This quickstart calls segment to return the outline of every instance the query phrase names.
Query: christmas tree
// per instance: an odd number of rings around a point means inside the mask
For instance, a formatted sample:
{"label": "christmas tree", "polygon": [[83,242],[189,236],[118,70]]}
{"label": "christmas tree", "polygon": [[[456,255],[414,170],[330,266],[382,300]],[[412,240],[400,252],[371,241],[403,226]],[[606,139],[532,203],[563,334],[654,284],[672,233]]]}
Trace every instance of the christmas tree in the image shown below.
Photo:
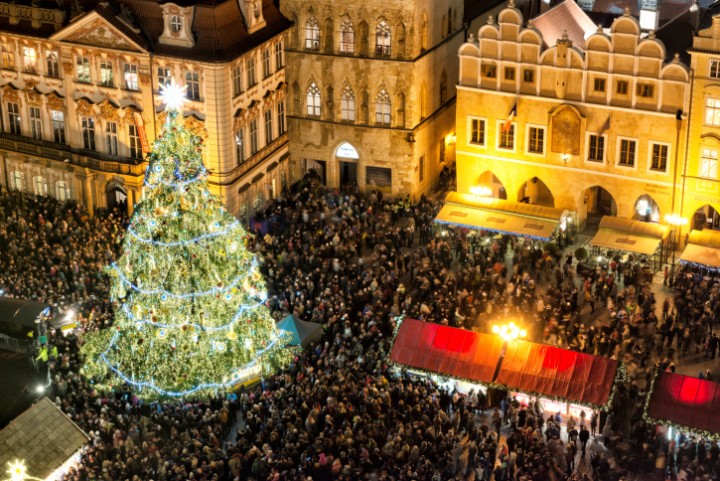
{"label": "christmas tree", "polygon": [[154,399],[169,397],[205,397],[218,393],[246,380],[276,370],[289,362],[293,352],[286,348],[287,334],[278,330],[265,304],[266,292],[257,259],[245,246],[246,233],[236,219],[224,210],[219,199],[210,193],[206,180],[207,172],[202,160],[202,140],[181,125],[177,109],[182,103],[183,91],[173,84],[165,89],[163,99],[168,107],[164,130],[150,153],[142,201],[137,205],[124,239],[122,257],[108,269],[111,280],[111,297],[116,306],[113,327],[86,334],[82,350],[85,361],[82,372],[102,386],[128,384],[141,398]]}

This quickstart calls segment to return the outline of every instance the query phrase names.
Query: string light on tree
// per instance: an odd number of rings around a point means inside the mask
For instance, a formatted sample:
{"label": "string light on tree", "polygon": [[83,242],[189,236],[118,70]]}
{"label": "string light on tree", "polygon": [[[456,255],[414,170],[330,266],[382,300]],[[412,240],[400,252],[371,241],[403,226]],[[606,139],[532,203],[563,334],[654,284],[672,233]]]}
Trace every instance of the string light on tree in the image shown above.
{"label": "string light on tree", "polygon": [[114,325],[110,328],[87,334],[81,351],[85,360],[82,372],[103,388],[126,383],[141,397],[150,400],[169,397],[208,397],[246,380],[246,376],[268,373],[287,364],[293,353],[285,347],[288,338],[278,330],[265,304],[267,296],[258,262],[245,245],[246,233],[239,222],[224,209],[219,199],[210,193],[207,183],[207,171],[202,161],[202,139],[182,126],[178,110],[185,101],[184,88],[173,83],[163,88],[162,99],[168,110],[167,122],[149,157],[142,200],[136,207],[123,243],[123,255],[107,269],[111,279],[110,295],[116,305]]}

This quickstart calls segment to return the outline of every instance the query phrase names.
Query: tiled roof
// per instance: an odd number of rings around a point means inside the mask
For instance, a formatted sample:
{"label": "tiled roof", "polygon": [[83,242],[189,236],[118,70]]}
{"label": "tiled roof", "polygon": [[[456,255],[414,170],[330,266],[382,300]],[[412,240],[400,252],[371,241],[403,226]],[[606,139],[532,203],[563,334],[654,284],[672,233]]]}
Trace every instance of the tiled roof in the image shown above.
{"label": "tiled roof", "polygon": [[43,398],[30,408],[21,414],[0,432],[0,471],[4,472],[7,467],[7,463],[17,460],[24,460],[28,469],[28,475],[42,479],[46,478],[59,467],[87,441],[88,437],[78,426],[47,398]]}
{"label": "tiled roof", "polygon": [[[629,9],[629,13],[637,18],[639,14],[638,0],[595,0],[591,10],[594,15],[590,15],[595,19],[595,15],[607,16],[613,19],[624,14],[625,7]],[[659,27],[662,27],[687,11],[692,4],[692,0],[657,0],[659,16]],[[710,0],[700,0],[698,3],[701,8]],[[608,26],[603,22],[603,26]]]}
{"label": "tiled roof", "polygon": [[577,4],[574,0],[566,0],[551,9],[533,19],[532,24],[534,28],[541,32],[545,43],[549,46],[554,46],[557,40],[563,37],[564,32],[567,32],[568,38],[572,41],[574,46],[585,49],[585,38],[596,31],[597,27],[584,11]]}
{"label": "tiled roof", "polygon": [[490,10],[507,1],[508,0],[465,0],[464,3],[463,19],[466,24],[470,22],[487,11]]}

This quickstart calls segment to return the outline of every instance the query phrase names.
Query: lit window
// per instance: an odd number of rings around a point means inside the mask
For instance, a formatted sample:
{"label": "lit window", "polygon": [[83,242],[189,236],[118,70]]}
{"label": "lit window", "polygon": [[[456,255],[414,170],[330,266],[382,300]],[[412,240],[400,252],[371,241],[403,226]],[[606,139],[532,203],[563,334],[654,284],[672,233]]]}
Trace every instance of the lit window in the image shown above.
{"label": "lit window", "polygon": [[163,67],[158,67],[157,70],[158,79],[158,83],[159,87],[170,85],[171,81],[171,72],[169,68]]}
{"label": "lit window", "polygon": [[344,18],[340,28],[340,52],[345,53],[353,53],[354,51],[355,40],[354,39],[354,28],[352,23],[349,18]]}
{"label": "lit window", "polygon": [[35,195],[43,196],[47,194],[48,188],[47,183],[47,179],[42,176],[34,176],[33,179],[33,190]]}
{"label": "lit window", "polygon": [[56,194],[56,198],[60,201],[66,201],[71,199],[71,195],[70,184],[65,181],[56,181],[55,186]]}
{"label": "lit window", "polygon": [[242,65],[238,65],[233,68],[232,74],[233,96],[238,96],[243,90],[242,85],[243,87],[242,78]]}
{"label": "lit window", "polygon": [[37,73],[37,53],[35,49],[30,47],[22,47],[23,59],[23,67],[25,72],[30,73]]}
{"label": "lit window", "polygon": [[199,74],[196,72],[186,72],[186,82],[187,88],[186,93],[186,97],[191,100],[200,100],[200,93]]}
{"label": "lit window", "polygon": [[25,174],[20,171],[12,171],[10,178],[11,184],[11,188],[21,191],[25,191]]}
{"label": "lit window", "polygon": [[15,67],[14,62],[14,54],[9,44],[3,43],[0,49],[0,67],[4,69],[10,69],[14,70]]}
{"label": "lit window", "polygon": [[515,125],[511,124],[508,128],[504,128],[502,123],[500,126],[498,148],[503,149],[514,149],[514,139]]}
{"label": "lit window", "polygon": [[720,126],[720,98],[707,97],[705,107],[705,123],[709,125]]}
{"label": "lit window", "polygon": [[55,52],[47,52],[46,57],[47,75],[48,77],[59,78],[59,65],[58,54]]}
{"label": "lit window", "polygon": [[245,162],[244,145],[244,130],[245,129],[241,128],[236,131],[235,135],[236,151],[237,165],[240,165]]}
{"label": "lit window", "polygon": [[91,79],[90,74],[90,63],[88,57],[77,57],[76,62],[76,66],[77,82],[90,83]]}
{"label": "lit window", "polygon": [[305,49],[310,50],[319,50],[320,46],[319,46],[320,34],[319,26],[317,21],[314,17],[310,17],[305,24]]}
{"label": "lit window", "polygon": [[479,145],[485,145],[485,138],[486,124],[485,120],[479,119],[471,119],[470,128],[470,138],[469,143]]}
{"label": "lit window", "polygon": [[716,78],[714,79],[720,78],[720,60],[710,60],[710,64],[709,77],[712,78]]}
{"label": "lit window", "polygon": [[353,90],[347,85],[343,90],[341,98],[341,116],[342,120],[347,121],[355,121],[355,99]]}
{"label": "lit window", "polygon": [[539,154],[544,153],[544,137],[545,129],[541,127],[532,127],[532,126],[528,128],[528,152]]}
{"label": "lit window", "polygon": [[81,117],[81,128],[82,132],[83,144],[84,148],[88,150],[95,150],[95,125],[94,118],[90,117]]}
{"label": "lit window", "polygon": [[40,140],[42,139],[42,128],[41,111],[39,107],[34,106],[30,106],[29,109],[30,114],[30,118],[31,134],[33,139]]}
{"label": "lit window", "polygon": [[171,31],[175,33],[179,33],[182,29],[183,22],[181,17],[176,15],[172,15],[170,21]]}
{"label": "lit window", "polygon": [[604,162],[605,156],[605,137],[601,135],[589,134],[588,159],[589,161],[598,162]]}
{"label": "lit window", "polygon": [[106,87],[114,87],[113,70],[112,63],[109,61],[100,61],[100,85]]}
{"label": "lit window", "polygon": [[376,99],[376,123],[383,125],[390,125],[391,121],[391,106],[390,97],[388,93],[383,89],[379,93]]}
{"label": "lit window", "polygon": [[307,115],[309,116],[320,117],[321,100],[320,91],[316,84],[313,82],[309,88],[307,92]]}
{"label": "lit window", "polygon": [[699,176],[705,178],[716,180],[718,172],[718,151],[713,149],[709,149],[705,148],[702,152]]}
{"label": "lit window", "polygon": [[664,144],[652,143],[652,155],[650,169],[656,171],[665,172],[667,167],[668,151],[668,145]]}
{"label": "lit window", "polygon": [[7,106],[9,121],[9,132],[17,135],[21,135],[21,119],[19,111],[19,104],[12,102],[8,102]]}
{"label": "lit window", "polygon": [[124,64],[124,77],[126,89],[135,91],[139,90],[138,70],[138,66],[135,64]]}
{"label": "lit window", "polygon": [[636,149],[637,143],[635,140],[625,139],[620,139],[619,165],[627,167],[634,167],[635,165]]}
{"label": "lit window", "polygon": [[64,113],[61,111],[51,110],[51,118],[53,130],[53,137],[55,142],[60,143],[65,143],[65,128]]}
{"label": "lit window", "polygon": [[129,124],[128,127],[129,151],[129,157],[136,159],[142,159],[142,145],[137,126],[133,124]]}
{"label": "lit window", "polygon": [[118,149],[117,126],[117,122],[106,122],[105,135],[107,153],[111,155],[118,155]]}
{"label": "lit window", "polygon": [[389,26],[385,20],[381,20],[378,24],[376,30],[376,55],[385,56],[390,56],[391,52],[391,32]]}

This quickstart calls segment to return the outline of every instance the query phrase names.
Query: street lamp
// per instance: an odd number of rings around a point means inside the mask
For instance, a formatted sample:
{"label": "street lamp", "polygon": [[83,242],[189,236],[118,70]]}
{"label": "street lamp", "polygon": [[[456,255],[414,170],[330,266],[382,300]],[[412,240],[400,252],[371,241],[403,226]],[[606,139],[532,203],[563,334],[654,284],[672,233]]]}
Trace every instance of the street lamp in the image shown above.
{"label": "street lamp", "polygon": [[665,219],[667,223],[671,225],[673,230],[672,233],[672,257],[670,273],[670,278],[669,285],[673,286],[674,281],[675,261],[675,255],[677,246],[677,242],[678,233],[682,226],[687,224],[688,220],[685,218],[673,213],[673,214],[666,215]]}
{"label": "street lamp", "polygon": [[502,346],[498,360],[492,379],[492,383],[497,379],[509,342],[526,336],[527,334],[526,330],[519,327],[514,322],[510,321],[509,323],[502,325],[494,325],[492,328],[492,332],[500,337],[503,341]]}

